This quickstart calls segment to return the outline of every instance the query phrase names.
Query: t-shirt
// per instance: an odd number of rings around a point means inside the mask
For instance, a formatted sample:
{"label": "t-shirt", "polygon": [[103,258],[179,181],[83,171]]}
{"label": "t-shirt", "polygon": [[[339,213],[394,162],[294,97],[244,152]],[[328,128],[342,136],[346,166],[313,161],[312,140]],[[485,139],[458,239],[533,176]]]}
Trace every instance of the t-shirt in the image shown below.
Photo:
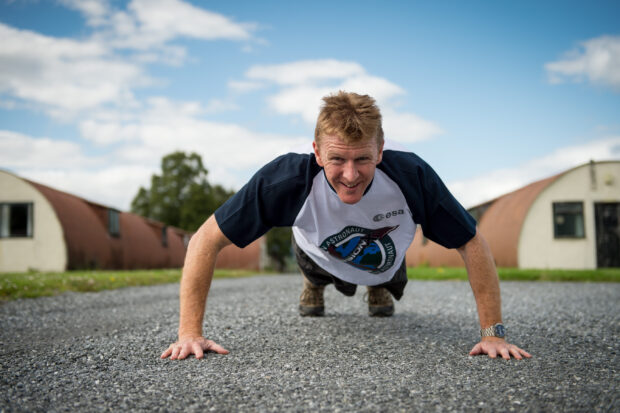
{"label": "t-shirt", "polygon": [[287,154],[277,158],[260,169],[245,186],[215,212],[217,223],[226,237],[239,247],[244,247],[272,228],[278,226],[292,226],[295,242],[317,265],[340,279],[359,285],[377,285],[389,281],[399,268],[414,237],[417,225],[421,226],[426,237],[448,248],[459,248],[475,235],[475,221],[451,194],[431,167],[414,153],[384,149],[382,161],[377,167],[373,180],[360,201],[355,204],[347,204],[341,201],[329,183],[322,168],[317,164],[314,154]]}

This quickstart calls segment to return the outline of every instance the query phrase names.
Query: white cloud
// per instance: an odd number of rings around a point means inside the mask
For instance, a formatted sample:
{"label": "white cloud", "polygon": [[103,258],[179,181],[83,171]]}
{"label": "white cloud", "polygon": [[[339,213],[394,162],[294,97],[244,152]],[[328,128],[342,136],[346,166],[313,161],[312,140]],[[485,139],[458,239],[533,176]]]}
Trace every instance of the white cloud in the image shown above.
{"label": "white cloud", "polygon": [[87,23],[92,26],[99,26],[104,24],[109,13],[109,2],[106,0],[59,0],[60,3],[67,7],[81,12],[87,19]]}
{"label": "white cloud", "polygon": [[[135,142],[119,149],[119,156],[131,162],[158,162],[162,156],[176,150],[195,151],[201,154],[206,165],[216,165],[233,170],[242,170],[248,168],[257,168],[279,154],[284,153],[305,139],[272,134],[258,133],[234,124],[207,121],[199,117],[204,108],[194,103],[168,101],[165,97],[149,100],[150,106],[133,121],[111,127],[109,131],[123,130],[131,131],[131,137]],[[238,186],[244,182],[234,182]]]}
{"label": "white cloud", "polygon": [[272,65],[259,65],[251,67],[246,73],[246,77],[255,80],[263,80],[272,82],[281,85],[297,85],[317,82],[317,81],[347,78],[366,74],[364,68],[360,65],[354,62],[347,62],[330,59],[322,60],[308,60],[282,64]]}
{"label": "white cloud", "polygon": [[444,132],[439,126],[432,122],[424,119],[412,113],[399,113],[389,108],[382,109],[383,119],[383,124],[385,136],[390,139],[403,143],[410,143],[430,139]]}
{"label": "white cloud", "polygon": [[163,97],[154,97],[146,99],[145,105],[136,107],[129,111],[124,110],[120,111],[106,110],[93,112],[78,125],[83,138],[99,145],[108,145],[116,143],[130,143],[139,141],[143,130],[150,125],[165,122],[173,123],[185,119],[198,119],[201,115],[239,109],[236,104],[223,100],[213,99],[205,106],[196,101],[173,102]]}
{"label": "white cloud", "polygon": [[226,111],[230,111],[239,110],[240,106],[232,101],[219,99],[211,99],[207,104],[204,109],[205,113],[217,113]]}
{"label": "white cloud", "polygon": [[43,105],[50,113],[69,116],[81,110],[93,108],[106,103],[120,104],[133,99],[132,88],[144,83],[145,76],[139,66],[112,57],[104,45],[95,42],[53,38],[24,30],[18,30],[0,23],[0,36],[3,40],[0,44],[0,93],[8,94],[20,99]]}
{"label": "white cloud", "polygon": [[[165,98],[159,97],[146,100],[146,105],[130,113],[122,111],[116,112],[110,110],[97,112],[95,117],[86,119],[80,125],[80,130],[85,139],[101,145],[107,145],[113,150],[108,159],[108,165],[140,165],[156,173],[161,157],[174,151],[197,152],[202,158],[210,173],[210,181],[238,189],[243,185],[253,172],[279,154],[292,151],[302,143],[311,148],[308,137],[295,137],[256,132],[234,124],[209,121],[201,117],[218,106],[222,109],[229,109],[228,104],[220,102],[210,102],[206,107],[197,102],[175,102]],[[137,187],[130,192],[135,193]]]}
{"label": "white cloud", "polygon": [[267,100],[271,108],[280,114],[291,115],[297,115],[301,116],[303,120],[310,124],[315,123],[322,103],[321,98],[335,91],[332,88],[309,85],[305,86],[300,86],[285,88],[273,95],[268,97]]}
{"label": "white cloud", "polygon": [[132,11],[140,25],[142,32],[156,36],[161,35],[169,39],[179,36],[184,36],[208,40],[222,39],[237,40],[248,40],[251,36],[251,31],[255,28],[255,24],[241,23],[236,23],[223,15],[211,12],[194,6],[189,3],[178,0],[133,0],[127,8]]}
{"label": "white cloud", "polygon": [[[134,49],[145,50],[160,46],[177,37],[187,37],[208,40],[226,39],[247,41],[252,40],[252,32],[257,28],[255,23],[238,23],[223,15],[209,11],[180,0],[131,0],[127,5],[126,10],[117,10],[112,8],[109,0],[59,0],[60,3],[83,14],[89,25],[98,28],[106,27],[110,29],[104,35],[117,46]],[[256,43],[261,43],[257,38]]]}
{"label": "white cloud", "polygon": [[279,87],[275,93],[267,98],[270,107],[279,114],[300,116],[307,123],[314,124],[319,112],[323,97],[341,90],[369,95],[375,98],[383,113],[383,125],[387,139],[407,143],[433,138],[443,132],[438,125],[415,114],[398,111],[393,102],[394,98],[406,94],[404,89],[384,78],[369,75],[362,66],[357,63],[331,59],[299,61],[277,65],[260,65],[251,67],[245,75],[249,81],[230,82],[229,86],[238,91],[250,91],[268,82]]}
{"label": "white cloud", "polygon": [[597,140],[585,144],[566,147],[557,150],[548,155],[531,160],[517,167],[496,170],[470,179],[450,182],[447,186],[462,204],[469,207],[485,202],[520,188],[535,181],[549,177],[592,160],[598,161],[620,159],[620,136]]}
{"label": "white cloud", "polygon": [[79,144],[72,142],[46,138],[37,138],[10,131],[0,130],[0,165],[22,177],[83,197],[89,200],[126,210],[140,185],[145,185],[154,169],[143,165],[131,165],[115,164],[108,159],[86,155]]}
{"label": "white cloud", "polygon": [[145,65],[152,62],[180,63],[186,56],[186,48],[171,43],[180,36],[208,40],[223,39],[261,44],[262,40],[251,37],[256,25],[236,22],[226,17],[177,0],[132,1],[125,10],[114,10],[108,1],[59,0],[65,5],[82,13],[93,30],[92,36],[82,40],[57,38],[0,24],[0,106],[7,109],[19,106],[37,110],[44,109],[49,115],[73,122],[79,119],[78,130],[87,141],[108,147],[107,154],[93,157],[86,154],[84,144],[42,137],[36,138],[9,131],[0,131],[0,165],[13,170],[20,175],[87,198],[94,201],[127,209],[139,185],[147,185],[151,174],[156,173],[162,156],[175,150],[194,151],[200,153],[209,169],[212,182],[238,188],[246,181],[253,170],[303,139],[272,134],[259,134],[237,125],[206,121],[202,118],[205,114],[238,109],[235,103],[225,99],[211,99],[203,102],[173,102],[163,98],[137,99],[133,93],[134,88],[153,84],[144,71]]}
{"label": "white cloud", "polygon": [[228,82],[228,87],[236,92],[240,93],[244,93],[253,91],[261,89],[265,87],[264,83],[259,82],[249,81],[236,81],[232,80]]}
{"label": "white cloud", "polygon": [[33,169],[25,168],[18,171],[18,175],[39,183],[73,194],[94,202],[113,207],[126,211],[130,209],[131,201],[140,187],[150,182],[150,177],[154,170],[141,165],[116,165],[118,166],[105,167],[94,170],[74,169]]}
{"label": "white cloud", "polygon": [[29,167],[30,168],[44,168],[55,167],[59,165],[66,165],[67,160],[71,160],[72,164],[77,167],[94,166],[92,165],[101,164],[101,160],[94,158],[87,159],[79,145],[72,142],[46,138],[35,138],[22,134],[5,130],[0,130],[0,165],[7,168],[16,169]]}
{"label": "white cloud", "polygon": [[108,154],[95,157],[85,154],[81,146],[73,142],[32,137],[9,131],[0,131],[0,165],[13,171],[19,175],[100,203],[127,210],[133,197],[140,186],[149,185],[151,173],[159,173],[159,165],[162,157],[174,151],[197,152],[202,158],[209,172],[209,181],[232,188],[239,189],[257,169],[278,155],[291,151],[303,144],[310,149],[309,140],[305,137],[293,137],[255,132],[236,125],[206,121],[195,116],[202,108],[191,103],[175,103],[162,98],[149,101],[149,107],[136,118],[129,118],[107,112],[101,114],[100,120],[91,120],[82,124],[82,132],[92,134],[89,138],[94,141],[108,144],[117,143]]}
{"label": "white cloud", "polygon": [[[0,94],[42,107],[49,115],[66,120],[76,116],[80,111],[98,109],[105,105],[120,107],[135,104],[133,91],[137,88],[154,84],[154,80],[145,75],[144,65],[155,62],[177,65],[181,64],[187,57],[186,47],[169,43],[180,37],[189,37],[206,40],[259,41],[252,38],[253,24],[235,22],[225,16],[208,11],[179,0],[134,0],[129,3],[126,10],[113,10],[108,0],[58,0],[62,4],[83,14],[94,31],[90,39],[80,40],[53,37],[26,30],[20,30],[0,23],[0,88]],[[117,48],[132,49],[121,54]]]}
{"label": "white cloud", "polygon": [[341,90],[354,91],[360,94],[367,94],[376,99],[379,104],[384,105],[388,105],[390,100],[394,97],[405,94],[405,91],[399,86],[383,78],[367,75],[358,75],[360,76],[348,77],[338,86]]}
{"label": "white cloud", "polygon": [[[93,1],[92,8],[73,0],[64,0],[68,4],[77,3],[81,6],[72,6],[81,10],[91,23],[96,13],[96,25],[99,29],[94,35],[98,40],[115,48],[135,50],[145,52],[139,56],[144,61],[162,61],[166,63],[179,64],[186,55],[185,48],[168,44],[175,39],[183,37],[205,40],[224,40],[250,42],[260,44],[260,40],[253,37],[253,33],[258,27],[253,23],[239,23],[223,15],[209,11],[180,0],[132,0],[127,6],[126,10],[114,10],[106,8],[107,2]],[[104,3],[100,8],[96,6]]]}
{"label": "white cloud", "polygon": [[186,60],[188,54],[186,48],[178,46],[168,45],[163,45],[154,50],[140,51],[131,56],[131,61],[142,64],[162,63],[171,66],[181,66]]}
{"label": "white cloud", "polygon": [[620,36],[603,36],[585,41],[580,44],[580,49],[569,52],[564,59],[555,62],[547,63],[545,67],[549,75],[549,78],[552,83],[560,83],[567,80],[578,81],[583,81],[584,78],[594,84],[610,86],[620,92]]}
{"label": "white cloud", "polygon": [[125,125],[115,122],[105,122],[89,119],[80,123],[79,128],[82,136],[88,140],[100,145],[108,145],[120,142],[127,142],[135,139],[138,131],[136,126],[131,124]]}

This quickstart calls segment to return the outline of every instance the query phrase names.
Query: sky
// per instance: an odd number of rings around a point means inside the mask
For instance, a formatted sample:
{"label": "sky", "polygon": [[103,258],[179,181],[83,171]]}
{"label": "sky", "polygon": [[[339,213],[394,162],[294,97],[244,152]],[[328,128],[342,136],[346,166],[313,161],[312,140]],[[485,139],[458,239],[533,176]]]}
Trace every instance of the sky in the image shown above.
{"label": "sky", "polygon": [[149,186],[151,174],[159,173],[161,157],[177,150],[201,154],[210,182],[237,190],[263,165],[286,151],[311,152],[314,126],[323,96],[343,90],[374,96],[381,108],[386,139],[390,147],[415,152],[431,164],[457,198],[468,208],[538,180],[591,161],[620,159],[620,2],[616,1],[334,1],[293,2],[289,1],[75,0],[0,0],[0,169],[126,211],[140,186]]}

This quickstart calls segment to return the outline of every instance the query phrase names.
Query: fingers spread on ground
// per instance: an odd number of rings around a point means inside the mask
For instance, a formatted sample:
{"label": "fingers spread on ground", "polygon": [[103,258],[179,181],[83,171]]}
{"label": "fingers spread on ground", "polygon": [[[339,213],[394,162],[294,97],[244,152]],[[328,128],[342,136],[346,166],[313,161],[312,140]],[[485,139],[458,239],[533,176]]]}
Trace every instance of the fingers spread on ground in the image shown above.
{"label": "fingers spread on ground", "polygon": [[479,355],[481,353],[480,346],[481,346],[480,343],[477,343],[472,349],[469,354],[473,356],[475,355]]}
{"label": "fingers spread on ground", "polygon": [[196,358],[199,359],[203,358],[203,354],[204,356],[203,350],[201,344],[197,343],[195,343],[192,345],[193,353],[194,353]]}
{"label": "fingers spread on ground", "polygon": [[517,359],[521,360],[522,358],[521,354],[518,347],[514,346],[513,345],[510,349],[510,353]]}
{"label": "fingers spread on ground", "polygon": [[191,352],[191,350],[188,345],[184,345],[181,350],[178,358],[181,359],[185,359]]}
{"label": "fingers spread on ground", "polygon": [[212,343],[209,348],[209,350],[214,351],[219,354],[227,354],[230,352],[221,346],[213,342]]}

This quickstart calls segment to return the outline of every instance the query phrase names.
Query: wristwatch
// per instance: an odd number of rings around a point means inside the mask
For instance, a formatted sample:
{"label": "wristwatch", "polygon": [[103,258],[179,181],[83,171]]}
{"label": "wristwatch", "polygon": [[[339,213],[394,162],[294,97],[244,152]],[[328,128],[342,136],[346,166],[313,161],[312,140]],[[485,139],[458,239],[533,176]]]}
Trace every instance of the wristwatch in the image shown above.
{"label": "wristwatch", "polygon": [[500,323],[498,323],[494,325],[480,330],[481,337],[493,337],[504,338],[506,334],[506,329],[504,325]]}

